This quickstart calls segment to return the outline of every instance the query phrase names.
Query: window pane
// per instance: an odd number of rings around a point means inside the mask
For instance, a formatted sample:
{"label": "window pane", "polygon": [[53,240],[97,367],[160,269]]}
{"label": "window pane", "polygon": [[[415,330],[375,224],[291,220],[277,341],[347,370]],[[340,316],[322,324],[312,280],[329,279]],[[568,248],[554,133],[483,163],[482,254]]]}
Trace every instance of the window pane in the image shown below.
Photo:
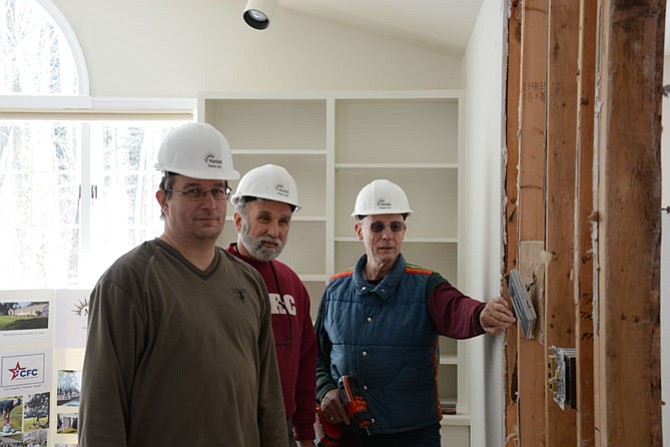
{"label": "window pane", "polygon": [[95,268],[94,274],[102,273],[117,257],[146,240],[156,237],[162,233],[163,224],[160,218],[160,208],[154,197],[162,174],[154,168],[160,145],[164,137],[170,130],[184,122],[171,121],[169,122],[129,122],[108,123],[92,127],[93,138],[101,138],[93,143],[95,156],[93,169],[96,173],[97,197],[92,206],[92,222],[91,251],[99,255],[94,258]]}
{"label": "window pane", "polygon": [[76,68],[72,51],[63,33],[50,15],[35,0],[6,0],[2,2],[3,10],[0,16],[0,55],[2,59],[0,66],[0,94],[58,94],[69,95],[78,94],[79,90]]}
{"label": "window pane", "polygon": [[32,224],[49,226],[60,225],[79,225],[79,191],[80,183],[78,173],[64,174],[34,172],[32,176],[32,217]]}
{"label": "window pane", "polygon": [[[163,225],[155,196],[161,173],[154,168],[160,144],[167,132],[184,121],[106,122],[0,121],[0,245],[3,255],[0,259],[0,289],[38,287],[90,286],[116,258],[142,242],[160,235]],[[82,127],[90,127],[90,140],[81,141]],[[90,164],[82,167],[82,160],[90,160]]]}
{"label": "window pane", "polygon": [[45,281],[49,278],[63,284],[77,274],[79,235],[77,212],[79,189],[79,129],[71,123],[43,121],[0,121],[0,224],[0,231],[2,235],[3,269],[2,287],[32,287]]}
{"label": "window pane", "polygon": [[0,244],[3,248],[0,258],[0,288],[7,289],[49,287],[57,287],[75,283],[79,276],[79,230],[75,227],[4,227],[0,233]]}
{"label": "window pane", "polygon": [[24,226],[29,225],[32,210],[30,180],[31,176],[27,173],[6,173],[0,172],[0,203],[3,203],[0,207],[0,226],[4,231],[7,227]]}

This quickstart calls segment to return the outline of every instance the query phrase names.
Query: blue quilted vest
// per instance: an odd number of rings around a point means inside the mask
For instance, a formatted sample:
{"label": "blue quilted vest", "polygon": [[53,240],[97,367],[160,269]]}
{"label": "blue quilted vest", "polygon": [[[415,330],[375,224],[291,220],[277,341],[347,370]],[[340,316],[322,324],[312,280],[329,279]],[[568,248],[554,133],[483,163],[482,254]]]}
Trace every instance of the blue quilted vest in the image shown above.
{"label": "blue quilted vest", "polygon": [[429,317],[427,281],[433,272],[407,265],[401,254],[391,271],[377,284],[371,284],[364,278],[363,271],[367,258],[364,254],[358,261],[353,270],[334,276],[330,281],[323,297],[323,325],[332,344],[331,359],[331,376],[335,382],[341,375],[350,375],[356,378],[367,401],[374,423],[371,427],[373,433],[389,433],[414,430],[439,422],[440,416],[436,377],[437,363],[437,334]]}

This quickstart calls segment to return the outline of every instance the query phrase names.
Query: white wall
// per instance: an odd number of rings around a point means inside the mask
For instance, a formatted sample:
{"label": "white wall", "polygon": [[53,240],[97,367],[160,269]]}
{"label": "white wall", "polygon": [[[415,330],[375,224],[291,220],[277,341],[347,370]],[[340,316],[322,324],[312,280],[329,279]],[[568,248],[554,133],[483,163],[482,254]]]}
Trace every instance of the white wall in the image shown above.
{"label": "white wall", "polygon": [[92,97],[195,97],[201,90],[294,90],[419,89],[460,88],[461,65],[458,58],[344,26],[339,26],[278,6],[269,29],[259,31],[248,27],[240,17],[247,0],[85,0],[53,0],[68,21],[79,39],[88,67]]}
{"label": "white wall", "polygon": [[[463,59],[465,85],[467,93],[465,174],[466,182],[466,215],[467,229],[466,235],[465,280],[464,292],[475,298],[485,300],[501,294],[500,282],[502,266],[501,229],[502,221],[501,188],[503,164],[502,159],[504,125],[503,121],[504,109],[503,93],[505,70],[503,51],[505,18],[503,0],[484,0],[478,18]],[[494,447],[504,445],[504,338],[485,335],[468,342],[472,345],[470,373],[472,428],[471,435],[473,447]]]}

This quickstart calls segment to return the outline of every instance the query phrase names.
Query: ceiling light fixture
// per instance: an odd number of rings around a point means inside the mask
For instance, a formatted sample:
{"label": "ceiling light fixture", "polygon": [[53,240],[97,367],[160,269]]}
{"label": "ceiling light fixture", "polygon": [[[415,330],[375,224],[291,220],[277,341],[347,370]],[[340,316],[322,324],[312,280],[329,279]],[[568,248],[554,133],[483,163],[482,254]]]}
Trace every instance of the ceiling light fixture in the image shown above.
{"label": "ceiling light fixture", "polygon": [[262,30],[268,28],[270,23],[270,19],[279,0],[248,0],[246,7],[243,14],[243,18],[248,25],[255,29]]}

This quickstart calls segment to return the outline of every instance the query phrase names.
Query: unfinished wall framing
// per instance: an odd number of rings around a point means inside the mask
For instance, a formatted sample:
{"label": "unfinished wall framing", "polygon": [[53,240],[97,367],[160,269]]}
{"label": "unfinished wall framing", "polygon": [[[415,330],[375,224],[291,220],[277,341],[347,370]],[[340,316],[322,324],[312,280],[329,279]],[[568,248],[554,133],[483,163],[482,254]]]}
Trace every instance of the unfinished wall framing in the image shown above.
{"label": "unfinished wall framing", "polygon": [[[660,219],[659,212],[661,189],[660,163],[662,74],[665,0],[629,2],[609,0],[510,0],[508,28],[506,224],[505,269],[517,269],[528,284],[538,318],[533,339],[525,339],[517,324],[508,333],[506,352],[506,446],[662,446],[660,376]],[[556,385],[549,384],[551,354],[554,347],[572,349],[576,352],[575,406],[561,405],[553,398]]]}

